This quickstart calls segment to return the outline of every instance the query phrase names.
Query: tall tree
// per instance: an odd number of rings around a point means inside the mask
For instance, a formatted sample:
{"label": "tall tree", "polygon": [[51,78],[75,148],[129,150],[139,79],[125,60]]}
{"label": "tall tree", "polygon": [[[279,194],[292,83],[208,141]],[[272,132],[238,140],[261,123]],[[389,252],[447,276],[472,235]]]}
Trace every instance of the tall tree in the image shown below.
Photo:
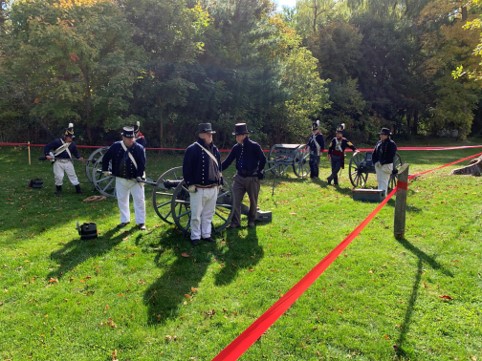
{"label": "tall tree", "polygon": [[85,127],[85,134],[90,141],[94,140],[98,130],[108,127],[117,127],[126,113],[131,95],[131,86],[136,78],[138,69],[136,48],[130,41],[130,30],[117,6],[110,1],[101,0],[51,1],[38,0],[22,1],[14,1],[10,14],[10,27],[3,46],[5,56],[2,77],[7,85],[5,96],[14,104],[18,104],[24,116],[38,119],[45,127],[55,129],[73,119]]}
{"label": "tall tree", "polygon": [[208,15],[199,4],[191,4],[191,1],[179,0],[119,0],[123,7],[129,20],[134,25],[133,39],[135,43],[141,46],[146,57],[143,67],[143,74],[135,86],[135,100],[132,105],[132,112],[144,118],[152,128],[158,130],[151,133],[152,144],[173,145],[178,141],[174,124],[179,114],[179,109],[185,106],[190,92],[195,88],[195,84],[190,80],[190,74],[197,61],[197,57],[203,50],[203,33],[210,20]]}

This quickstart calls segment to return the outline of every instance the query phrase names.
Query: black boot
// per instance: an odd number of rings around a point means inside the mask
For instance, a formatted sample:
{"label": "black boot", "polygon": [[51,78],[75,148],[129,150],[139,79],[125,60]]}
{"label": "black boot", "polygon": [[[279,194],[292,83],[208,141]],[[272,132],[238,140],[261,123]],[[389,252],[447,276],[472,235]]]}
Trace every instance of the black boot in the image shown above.
{"label": "black boot", "polygon": [[78,194],[82,194],[82,191],[80,187],[80,184],[76,185],[75,184],[76,193]]}
{"label": "black boot", "polygon": [[331,174],[327,179],[328,184],[331,185],[333,178]]}
{"label": "black boot", "polygon": [[59,187],[57,184],[55,194],[56,195],[58,196],[61,195],[62,190],[62,186],[60,185]]}

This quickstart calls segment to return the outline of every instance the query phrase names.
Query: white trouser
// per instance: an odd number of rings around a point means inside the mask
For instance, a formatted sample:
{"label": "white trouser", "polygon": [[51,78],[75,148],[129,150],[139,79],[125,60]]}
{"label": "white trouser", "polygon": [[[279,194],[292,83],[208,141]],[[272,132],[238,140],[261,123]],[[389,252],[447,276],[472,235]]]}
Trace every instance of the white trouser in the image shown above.
{"label": "white trouser", "polygon": [[144,224],[146,216],[145,200],[144,187],[144,183],[137,182],[135,179],[127,179],[119,177],[116,177],[116,184],[115,188],[118,205],[120,212],[120,219],[121,223],[125,223],[130,222],[130,207],[129,202],[130,198],[130,194],[132,194],[134,205],[135,216],[136,224]]}
{"label": "white trouser", "polygon": [[58,159],[53,163],[54,180],[56,186],[60,186],[63,184],[64,172],[67,174],[69,181],[75,186],[79,184],[79,181],[76,174],[72,161],[69,159]]}
{"label": "white trouser", "polygon": [[208,238],[211,236],[212,224],[211,224],[213,216],[215,212],[216,204],[218,193],[218,187],[213,187],[211,188],[197,188],[196,192],[190,194],[191,222],[190,220],[191,232],[191,240],[194,240],[202,238]]}
{"label": "white trouser", "polygon": [[388,188],[390,177],[392,173],[393,169],[393,163],[381,165],[382,164],[378,161],[375,165],[375,169],[377,178],[378,185],[378,189],[384,191],[386,196],[388,192]]}

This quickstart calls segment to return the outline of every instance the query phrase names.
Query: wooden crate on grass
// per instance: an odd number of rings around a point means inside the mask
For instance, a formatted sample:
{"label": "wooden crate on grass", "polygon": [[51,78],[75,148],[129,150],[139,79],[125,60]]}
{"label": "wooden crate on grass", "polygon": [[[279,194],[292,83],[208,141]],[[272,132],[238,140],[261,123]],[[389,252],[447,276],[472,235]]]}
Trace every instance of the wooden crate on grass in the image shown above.
{"label": "wooden crate on grass", "polygon": [[384,198],[384,192],[383,190],[375,189],[354,189],[353,192],[353,199],[355,200],[371,202],[381,202]]}

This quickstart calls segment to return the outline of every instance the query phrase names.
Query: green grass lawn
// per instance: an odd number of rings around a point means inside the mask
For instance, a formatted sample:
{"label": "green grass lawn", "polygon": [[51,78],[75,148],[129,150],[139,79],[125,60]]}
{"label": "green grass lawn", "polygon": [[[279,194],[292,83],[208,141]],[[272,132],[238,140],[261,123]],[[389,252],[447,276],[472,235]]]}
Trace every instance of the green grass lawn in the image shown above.
{"label": "green grass lawn", "polygon": [[[297,179],[292,175],[277,181],[272,195],[272,180],[265,180],[260,196],[260,208],[273,211],[273,222],[248,229],[230,230],[218,236],[216,245],[205,243],[195,249],[175,226],[163,223],[156,215],[150,203],[150,189],[146,190],[148,231],[117,230],[119,215],[115,199],[92,203],[81,202],[87,196],[96,194],[88,184],[80,162],[75,165],[84,189],[84,195],[77,195],[66,180],[62,197],[55,197],[52,171],[49,164],[37,161],[36,151],[29,167],[26,149],[0,148],[0,360],[112,360],[115,349],[119,360],[210,360],[294,285],[352,231],[375,208],[377,204],[353,201],[346,167],[340,180],[340,189],[326,185],[329,165],[323,158],[319,182]],[[482,177],[450,176],[449,171],[462,165],[455,165],[417,178],[409,187],[406,236],[398,242],[393,236],[394,200],[390,200],[377,216],[315,283],[240,359],[247,360],[478,360],[482,358],[481,303]],[[431,169],[482,150],[469,149],[453,151],[400,152],[404,161],[410,163],[410,173]],[[148,151],[148,176],[155,178],[170,167],[182,164],[182,155],[164,155]],[[81,241],[75,227],[76,222],[96,222],[100,235],[98,239]],[[28,181],[38,176],[45,181],[42,189],[28,189]]]}

